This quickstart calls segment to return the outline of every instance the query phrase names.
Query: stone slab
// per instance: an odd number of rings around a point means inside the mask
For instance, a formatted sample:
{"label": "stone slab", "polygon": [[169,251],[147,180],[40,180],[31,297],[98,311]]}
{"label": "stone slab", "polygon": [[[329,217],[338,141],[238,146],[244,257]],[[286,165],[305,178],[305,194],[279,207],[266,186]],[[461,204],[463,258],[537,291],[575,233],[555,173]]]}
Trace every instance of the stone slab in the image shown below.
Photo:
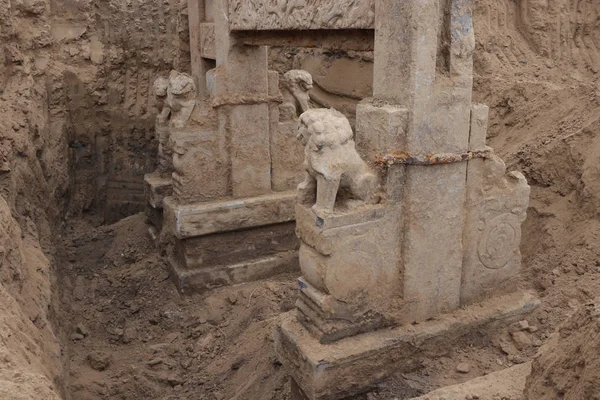
{"label": "stone slab", "polygon": [[441,347],[451,346],[464,335],[476,329],[493,329],[498,325],[507,324],[534,310],[540,304],[539,300],[529,293],[516,292],[512,294],[488,300],[416,325],[410,324],[395,328],[390,328],[343,339],[331,344],[320,344],[297,320],[294,312],[284,314],[275,332],[275,349],[278,357],[308,400],[337,400],[365,392],[373,385],[391,375],[412,369],[427,352],[429,357]]}
{"label": "stone slab", "polygon": [[330,29],[374,29],[375,22],[374,18],[375,4],[374,0],[296,0],[292,1],[284,0],[279,0],[275,2],[271,0],[258,0],[254,1],[242,0],[230,0],[228,12],[231,30],[307,30]]}
{"label": "stone slab", "polygon": [[259,258],[264,258],[291,251],[297,251],[299,247],[299,242],[295,232],[295,226],[294,221],[281,223],[201,236],[176,241],[174,249],[181,264],[186,270],[236,264]]}
{"label": "stone slab", "polygon": [[281,273],[293,271],[298,269],[298,256],[296,251],[288,252],[231,265],[221,266],[192,270],[186,270],[181,267],[176,259],[172,257],[168,260],[172,279],[180,292],[186,294],[208,290],[218,287],[236,284],[268,278]]}
{"label": "stone slab", "polygon": [[216,54],[215,27],[214,23],[202,23],[199,25],[200,33],[200,53],[201,57],[216,60]]}
{"label": "stone slab", "polygon": [[303,161],[304,163],[304,148],[295,136],[298,134],[298,121],[277,123],[277,128],[271,132],[272,183],[273,190],[295,190],[298,184],[303,180],[304,174]]}
{"label": "stone slab", "polygon": [[164,198],[172,194],[173,187],[171,178],[163,177],[157,174],[146,174],[144,177],[144,187],[147,200],[150,206],[154,208],[162,208]]}
{"label": "stone slab", "polygon": [[242,199],[232,199],[202,203],[180,204],[170,197],[164,200],[166,224],[172,226],[174,235],[181,239],[254,227],[291,221],[295,220],[295,205],[296,195],[295,191],[289,191]]}

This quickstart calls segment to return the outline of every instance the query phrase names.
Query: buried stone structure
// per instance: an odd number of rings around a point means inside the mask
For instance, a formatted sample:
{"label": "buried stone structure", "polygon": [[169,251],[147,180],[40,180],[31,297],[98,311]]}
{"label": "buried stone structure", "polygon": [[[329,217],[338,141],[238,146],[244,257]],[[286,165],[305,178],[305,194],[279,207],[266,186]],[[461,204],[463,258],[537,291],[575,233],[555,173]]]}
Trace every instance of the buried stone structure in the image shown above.
{"label": "buried stone structure", "polygon": [[[429,0],[419,1],[377,0],[365,2],[337,1],[326,18],[322,14],[327,8],[317,2],[300,1],[278,13],[269,11],[269,2],[259,1],[234,10],[245,12],[229,15],[232,25],[261,30],[357,29],[374,31],[374,69],[373,98],[363,100],[357,107],[355,135],[344,117],[332,110],[309,110],[300,115],[300,137],[305,147],[306,180],[300,184],[296,213],[297,234],[301,242],[299,257],[302,274],[296,312],[284,316],[276,331],[275,350],[292,377],[293,399],[340,399],[365,391],[370,385],[394,373],[410,370],[424,352],[435,351],[471,329],[494,323],[503,323],[533,309],[539,303],[532,295],[518,291],[517,284],[521,263],[520,246],[521,224],[525,219],[530,189],[522,173],[506,171],[504,164],[485,143],[489,108],[472,103],[472,57],[475,44],[470,0]],[[251,20],[250,15],[262,15],[267,9],[265,18]],[[335,14],[338,6],[347,11]]]}
{"label": "buried stone structure", "polygon": [[[171,179],[157,172],[164,185],[157,183],[156,173],[146,179],[150,207],[162,222],[155,224],[164,243],[169,243],[169,259],[179,290],[190,291],[261,278],[299,265],[302,272],[296,310],[283,316],[276,331],[275,350],[291,376],[294,399],[334,400],[357,394],[389,375],[411,369],[424,351],[432,352],[471,329],[521,316],[536,306],[538,300],[516,288],[521,264],[520,238],[529,198],[529,186],[520,172],[506,173],[505,165],[485,143],[489,108],[472,103],[472,58],[475,44],[471,0],[361,0],[228,1],[189,0],[192,73],[186,80],[196,92],[192,105],[190,92],[167,90],[166,105],[180,114],[170,116],[168,134],[173,156]],[[312,79],[305,71],[291,70],[283,76],[283,94],[279,89],[279,74],[268,70],[266,45],[280,44],[303,46],[324,42],[336,50],[374,49],[373,96],[357,104],[355,133],[346,117],[333,109],[309,109],[308,102]]]}
{"label": "buried stone structure", "polygon": [[189,0],[189,8],[192,70],[190,75],[173,71],[168,79],[159,78],[154,85],[159,103],[164,103],[157,118],[156,129],[159,145],[158,170],[145,176],[147,211],[152,226],[151,233],[166,250],[174,280],[182,293],[263,278],[287,270],[298,268],[298,242],[294,225],[296,188],[302,177],[302,146],[296,139],[299,115],[308,109],[312,77],[305,71],[293,70],[284,74],[281,91],[278,72],[268,70],[267,45],[248,45],[232,29],[228,15],[227,3],[208,0]]}

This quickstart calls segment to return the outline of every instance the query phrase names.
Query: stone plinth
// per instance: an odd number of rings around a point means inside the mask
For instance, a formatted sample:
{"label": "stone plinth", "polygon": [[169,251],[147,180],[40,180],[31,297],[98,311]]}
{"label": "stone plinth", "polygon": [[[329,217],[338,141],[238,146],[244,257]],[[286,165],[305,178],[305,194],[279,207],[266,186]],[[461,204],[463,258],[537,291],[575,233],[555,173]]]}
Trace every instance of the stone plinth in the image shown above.
{"label": "stone plinth", "polygon": [[169,260],[177,287],[183,292],[196,291],[253,280],[265,278],[278,273],[295,269],[298,264],[298,242],[295,235],[294,214],[295,192],[282,192],[249,198],[182,204],[172,197],[167,197],[164,201],[164,224],[174,236]]}
{"label": "stone plinth", "polygon": [[334,400],[341,399],[368,391],[374,385],[392,374],[411,371],[425,359],[447,348],[458,344],[462,336],[476,330],[491,330],[518,320],[538,306],[540,302],[533,295],[519,292],[489,300],[482,303],[462,309],[416,325],[410,324],[395,328],[384,329],[343,339],[331,344],[322,344],[298,322],[293,312],[284,315],[275,332],[275,347],[278,357],[286,367],[293,381],[293,400]]}
{"label": "stone plinth", "polygon": [[147,202],[146,207],[146,214],[153,229],[151,233],[154,239],[162,229],[163,221],[163,199],[172,194],[172,179],[169,177],[165,177],[158,173],[153,173],[144,175],[144,187],[145,197]]}

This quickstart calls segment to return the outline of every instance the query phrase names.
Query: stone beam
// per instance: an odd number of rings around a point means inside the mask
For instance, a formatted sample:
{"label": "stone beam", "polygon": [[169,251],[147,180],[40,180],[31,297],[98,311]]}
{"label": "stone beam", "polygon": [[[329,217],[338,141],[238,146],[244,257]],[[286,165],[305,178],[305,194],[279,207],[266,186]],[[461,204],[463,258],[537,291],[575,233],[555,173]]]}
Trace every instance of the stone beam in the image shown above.
{"label": "stone beam", "polygon": [[221,232],[234,231],[254,227],[292,221],[295,217],[295,207],[296,191],[290,191],[250,198],[219,201],[215,202],[184,204],[175,203],[171,197],[164,199],[165,217],[165,223],[173,227],[173,231],[177,238],[181,239],[206,235]]}
{"label": "stone beam", "polygon": [[279,0],[275,1],[269,0],[258,0],[254,1],[242,0],[230,0],[228,12],[231,30],[304,30],[327,29],[373,29],[374,23],[374,0]]}

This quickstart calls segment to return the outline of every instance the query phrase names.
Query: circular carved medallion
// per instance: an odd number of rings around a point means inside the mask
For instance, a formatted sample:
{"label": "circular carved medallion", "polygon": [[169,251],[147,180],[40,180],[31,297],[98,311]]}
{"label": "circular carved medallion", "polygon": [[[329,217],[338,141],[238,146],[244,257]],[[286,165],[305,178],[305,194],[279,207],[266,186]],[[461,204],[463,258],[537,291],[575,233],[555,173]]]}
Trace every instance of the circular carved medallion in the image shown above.
{"label": "circular carved medallion", "polygon": [[507,213],[494,218],[487,223],[484,230],[478,246],[478,253],[480,261],[488,268],[493,269],[499,269],[504,267],[513,257],[518,250],[521,238],[521,229],[519,219],[513,214]]}

